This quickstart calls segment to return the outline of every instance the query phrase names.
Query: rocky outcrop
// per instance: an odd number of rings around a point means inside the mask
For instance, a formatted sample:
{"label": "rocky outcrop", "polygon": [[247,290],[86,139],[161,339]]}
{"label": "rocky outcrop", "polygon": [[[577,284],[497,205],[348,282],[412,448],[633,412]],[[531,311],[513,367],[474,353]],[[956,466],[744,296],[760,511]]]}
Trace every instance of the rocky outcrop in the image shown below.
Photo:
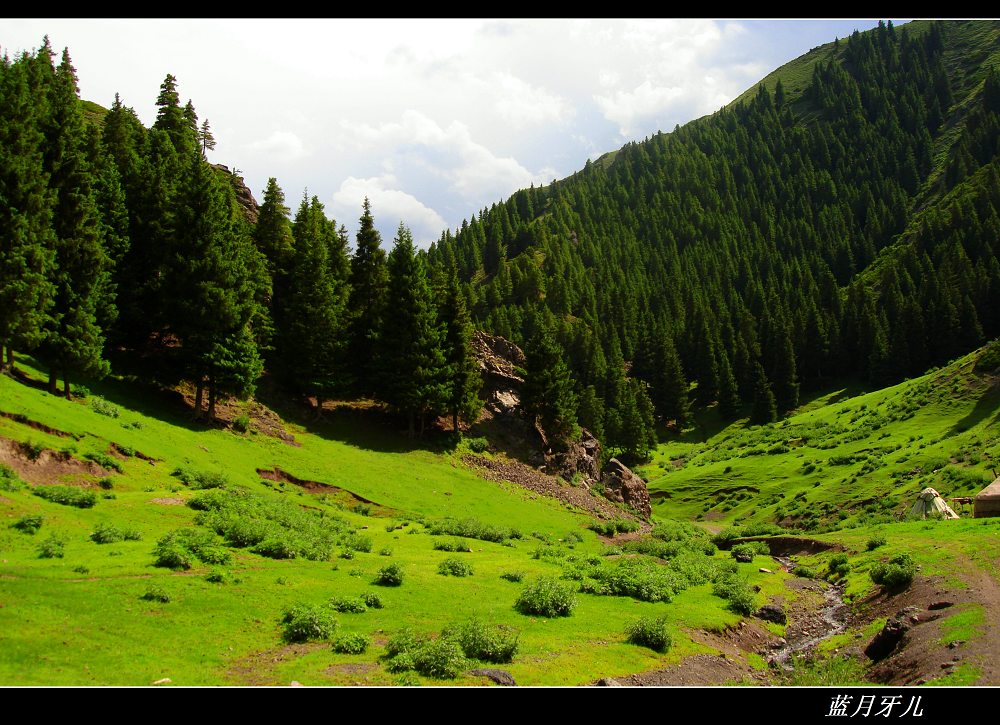
{"label": "rocky outcrop", "polygon": [[605,467],[601,479],[604,486],[604,494],[609,500],[629,506],[647,520],[651,517],[651,504],[648,490],[644,481],[616,458],[612,458]]}
{"label": "rocky outcrop", "polygon": [[559,476],[568,481],[581,483],[588,488],[601,479],[600,465],[601,449],[599,442],[588,430],[584,429],[580,440],[571,444],[568,450],[555,453],[546,458],[546,471]]}
{"label": "rocky outcrop", "polygon": [[213,167],[220,171],[225,173],[236,194],[237,200],[245,214],[247,221],[251,224],[256,224],[259,216],[259,206],[254,197],[251,190],[246,186],[243,177],[232,171],[227,166],[220,164],[213,164]]}
{"label": "rocky outcrop", "polygon": [[763,620],[783,625],[787,623],[787,616],[784,610],[780,605],[774,604],[766,604],[760,608],[756,614],[757,617]]}
{"label": "rocky outcrop", "polygon": [[496,415],[511,415],[520,412],[520,392],[525,380],[518,373],[517,367],[523,367],[525,360],[524,352],[516,345],[499,336],[493,336],[476,329],[471,340],[474,356],[478,364],[483,382],[481,396],[488,411]]}
{"label": "rocky outcrop", "polygon": [[877,634],[864,650],[867,657],[874,661],[879,661],[889,656],[895,650],[911,627],[911,623],[907,617],[916,609],[911,607],[898,612],[896,616],[888,619],[882,630]]}

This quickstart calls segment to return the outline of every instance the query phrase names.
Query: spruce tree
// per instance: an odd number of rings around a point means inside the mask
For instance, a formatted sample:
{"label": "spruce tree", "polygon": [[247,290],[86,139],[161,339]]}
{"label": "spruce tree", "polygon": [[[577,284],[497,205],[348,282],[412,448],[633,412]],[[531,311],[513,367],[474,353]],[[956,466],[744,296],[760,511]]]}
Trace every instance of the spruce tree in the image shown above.
{"label": "spruce tree", "polygon": [[6,56],[0,59],[0,106],[6,110],[0,116],[0,252],[0,369],[14,365],[14,349],[33,349],[42,339],[42,325],[55,293],[51,278],[55,259],[51,221],[52,201],[42,155],[44,138],[36,117],[37,106],[28,82],[28,69],[33,60],[26,54],[12,64]]}
{"label": "spruce tree", "polygon": [[483,406],[478,396],[482,383],[471,346],[472,328],[464,297],[453,270],[441,299],[438,314],[444,327],[444,346],[445,358],[448,369],[448,382],[447,403],[452,414],[453,430],[459,433],[459,418],[463,417],[473,422]]}
{"label": "spruce tree", "polygon": [[36,58],[47,85],[48,114],[43,122],[45,137],[45,165],[49,175],[49,185],[55,194],[52,219],[56,270],[52,278],[55,284],[54,304],[48,313],[38,354],[49,366],[49,391],[55,394],[58,372],[63,373],[65,396],[70,397],[70,375],[75,374],[105,375],[110,366],[103,358],[104,334],[97,320],[101,306],[107,303],[109,260],[103,248],[101,221],[94,196],[91,171],[87,162],[86,135],[80,110],[76,74],[66,50],[59,66],[53,70],[50,50],[46,45]]}
{"label": "spruce tree", "polygon": [[345,357],[344,340],[347,293],[346,281],[335,276],[330,253],[329,235],[334,234],[333,223],[326,218],[322,204],[315,195],[310,203],[303,199],[294,222],[294,250],[277,313],[276,367],[288,384],[302,394],[315,396],[317,414],[321,414],[323,399],[343,390]]}
{"label": "spruce tree", "polygon": [[766,424],[777,420],[777,410],[775,398],[763,367],[758,362],[754,368],[754,399],[750,422],[754,424]]}
{"label": "spruce tree", "polygon": [[577,401],[570,372],[551,330],[547,325],[542,325],[526,347],[525,381],[522,392],[522,408],[529,421],[538,424],[547,436],[550,444],[557,448],[576,438],[577,433],[576,418]]}
{"label": "spruce tree", "polygon": [[369,201],[366,197],[356,238],[357,246],[351,260],[350,295],[349,306],[351,321],[348,333],[349,359],[351,360],[354,392],[359,395],[370,396],[377,393],[377,376],[374,370],[375,349],[382,319],[388,281],[385,252],[381,247],[381,238],[375,227]]}
{"label": "spruce tree", "polygon": [[419,418],[422,433],[426,415],[435,416],[452,408],[449,393],[450,373],[446,360],[443,331],[438,325],[437,314],[424,263],[416,254],[410,231],[401,222],[388,259],[388,297],[394,305],[391,313],[384,316],[377,347],[378,395],[390,408],[407,416],[410,437],[415,433],[415,421]]}

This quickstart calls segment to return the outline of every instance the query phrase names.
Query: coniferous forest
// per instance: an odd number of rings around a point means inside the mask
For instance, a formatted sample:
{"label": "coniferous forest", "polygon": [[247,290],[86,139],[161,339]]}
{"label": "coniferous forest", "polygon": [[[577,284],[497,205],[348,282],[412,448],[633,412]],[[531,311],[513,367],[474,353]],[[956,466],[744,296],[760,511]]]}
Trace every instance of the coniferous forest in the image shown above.
{"label": "coniferous forest", "polygon": [[412,436],[438,415],[475,416],[478,385],[468,343],[473,326],[508,338],[528,351],[524,406],[558,442],[573,439],[583,425],[621,456],[643,461],[655,447],[657,425],[683,429],[695,407],[716,406],[724,418],[771,422],[798,406],[801,394],[835,378],[856,377],[880,386],[898,382],[970,350],[1000,333],[1000,166],[1000,74],[961,55],[969,25],[929,22],[899,29],[885,23],[825,47],[803,87],[785,88],[780,79],[715,114],[603,156],[568,178],[518,192],[475,215],[419,253],[402,223],[390,246],[381,240],[366,200],[355,240],[326,215],[320,200],[304,196],[293,213],[276,179],[270,179],[255,220],[237,201],[230,174],[205,160],[216,140],[169,74],[158,91],[156,122],[147,130],[119,97],[101,114],[81,102],[68,50],[58,60],[47,39],[37,52],[3,60],[1,154],[0,338],[8,367],[25,351],[49,367],[49,390],[71,394],[71,380],[114,372],[169,386],[185,381],[196,387],[196,414],[213,417],[219,396],[248,397],[265,372],[320,409],[325,398],[371,397],[404,417]]}

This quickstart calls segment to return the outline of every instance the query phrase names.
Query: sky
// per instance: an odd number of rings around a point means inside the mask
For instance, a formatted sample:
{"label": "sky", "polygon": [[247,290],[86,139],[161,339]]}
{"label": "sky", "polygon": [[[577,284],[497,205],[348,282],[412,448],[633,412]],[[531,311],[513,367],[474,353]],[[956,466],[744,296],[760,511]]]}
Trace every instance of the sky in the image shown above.
{"label": "sky", "polygon": [[208,119],[218,145],[208,159],[239,171],[259,202],[270,177],[276,177],[294,214],[305,193],[319,198],[328,214],[354,234],[366,195],[387,248],[402,221],[423,248],[483,209],[520,189],[566,177],[604,153],[718,110],[774,69],[823,43],[874,27],[878,19],[169,19],[0,19],[0,51],[12,56],[39,48],[46,33],[57,53],[67,46],[78,74],[81,97],[109,107],[117,92],[148,127],[156,118],[155,100],[166,74],[174,74],[183,104],[190,98],[201,120]]}

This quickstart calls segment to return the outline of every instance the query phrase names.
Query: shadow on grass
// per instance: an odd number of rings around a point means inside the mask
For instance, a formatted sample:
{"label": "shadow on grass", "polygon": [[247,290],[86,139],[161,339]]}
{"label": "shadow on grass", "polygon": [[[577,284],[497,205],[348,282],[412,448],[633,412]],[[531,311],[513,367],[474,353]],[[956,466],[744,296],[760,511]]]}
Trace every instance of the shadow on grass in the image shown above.
{"label": "shadow on grass", "polygon": [[991,387],[980,397],[972,411],[953,425],[945,435],[946,438],[967,431],[985,419],[991,414],[996,412],[990,425],[1000,422],[1000,410],[997,410],[1000,405],[1000,388]]}
{"label": "shadow on grass", "polygon": [[358,448],[375,452],[405,453],[417,450],[422,450],[434,453],[444,453],[454,449],[457,441],[451,431],[443,431],[430,425],[426,426],[423,434],[410,439],[407,434],[407,422],[405,417],[392,414],[378,405],[341,402],[327,402],[321,417],[303,403],[279,388],[275,383],[268,381],[257,391],[256,400],[276,413],[285,421],[302,427],[309,433],[325,439],[339,441]]}

